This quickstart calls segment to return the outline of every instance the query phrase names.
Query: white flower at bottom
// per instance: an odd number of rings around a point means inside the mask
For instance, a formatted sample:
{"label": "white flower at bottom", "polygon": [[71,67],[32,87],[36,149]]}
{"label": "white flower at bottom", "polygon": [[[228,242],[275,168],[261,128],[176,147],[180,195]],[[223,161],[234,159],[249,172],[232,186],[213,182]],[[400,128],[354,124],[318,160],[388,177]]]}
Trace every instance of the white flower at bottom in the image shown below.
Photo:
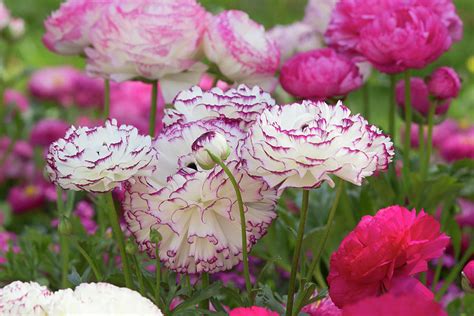
{"label": "white flower at bottom", "polygon": [[293,104],[274,107],[264,112],[257,123],[250,129],[242,149],[242,156],[246,160],[249,173],[256,176],[261,176],[272,186],[277,186],[281,189],[288,187],[315,188],[325,181],[334,186],[331,174],[357,185],[361,184],[363,179],[371,175],[378,170],[385,170],[391,161],[394,154],[393,145],[389,138],[359,115],[351,115],[350,110],[339,102],[335,107],[322,102],[305,101],[301,104]]}
{"label": "white flower at bottom", "polygon": [[217,164],[211,156],[211,154],[215,156],[224,161],[228,158],[231,152],[231,149],[225,137],[221,134],[213,131],[209,131],[201,135],[192,145],[192,151],[194,152],[197,163],[204,169],[207,170],[211,169]]}
{"label": "white flower at bottom", "polygon": [[0,315],[7,316],[11,315],[14,316],[20,315],[39,316],[47,315],[44,310],[44,306],[50,299],[52,294],[46,287],[33,282],[25,282],[15,281],[0,289]]}
{"label": "white flower at bottom", "polygon": [[[169,179],[167,187],[153,191],[152,187],[138,183],[129,187],[123,206],[127,211],[125,216],[129,229],[135,236],[142,250],[147,250],[150,256],[154,257],[155,246],[150,240],[150,229],[157,229],[163,238],[159,245],[159,256],[165,266],[175,271],[185,273],[216,272],[230,269],[242,260],[240,215],[234,189],[229,179],[219,166],[210,171],[195,171],[183,169]],[[234,175],[241,189],[245,207],[248,250],[261,238],[276,215],[274,210],[277,198],[277,190],[271,189],[260,177],[252,177],[245,173],[242,167],[235,162],[231,162],[227,164]]]}
{"label": "white flower at bottom", "polygon": [[162,316],[161,311],[148,299],[140,295],[138,292],[125,288],[118,287],[107,283],[85,283],[76,287],[74,291],[70,289],[62,290],[55,292],[49,303],[44,307],[48,315],[119,315]]}
{"label": "white flower at bottom", "polygon": [[94,192],[103,192],[110,191],[123,182],[138,174],[143,169],[147,167],[154,157],[154,151],[151,145],[151,137],[140,135],[135,127],[126,125],[118,126],[116,120],[107,120],[104,126],[90,128],[84,127],[77,128],[71,127],[65,137],[51,144],[47,158],[47,171],[50,177],[51,181],[66,189]]}

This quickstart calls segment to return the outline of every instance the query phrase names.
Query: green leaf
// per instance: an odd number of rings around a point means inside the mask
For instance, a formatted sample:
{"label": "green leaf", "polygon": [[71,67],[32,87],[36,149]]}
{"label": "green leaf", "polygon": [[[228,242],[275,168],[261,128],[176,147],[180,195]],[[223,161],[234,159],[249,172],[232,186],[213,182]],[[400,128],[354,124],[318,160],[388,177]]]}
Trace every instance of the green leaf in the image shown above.
{"label": "green leaf", "polygon": [[214,282],[213,284],[208,287],[204,289],[197,290],[192,297],[191,297],[187,299],[176,307],[176,308],[173,310],[177,312],[186,309],[190,307],[195,307],[198,303],[202,301],[210,298],[220,293],[222,287],[222,283],[220,282]]}

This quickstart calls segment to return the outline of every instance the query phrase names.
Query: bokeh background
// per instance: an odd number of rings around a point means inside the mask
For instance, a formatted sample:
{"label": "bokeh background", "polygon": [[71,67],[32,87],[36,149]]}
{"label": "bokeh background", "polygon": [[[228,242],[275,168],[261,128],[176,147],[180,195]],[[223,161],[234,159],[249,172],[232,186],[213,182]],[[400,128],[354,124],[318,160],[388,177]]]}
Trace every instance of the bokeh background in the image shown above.
{"label": "bokeh background", "polygon": [[[462,41],[452,46],[451,50],[435,63],[421,72],[415,70],[414,75],[426,75],[434,68],[441,65],[451,66],[459,72],[463,81],[463,87],[460,97],[454,101],[447,116],[469,123],[474,123],[474,0],[453,0],[464,23],[464,37]],[[50,52],[41,44],[41,37],[44,31],[43,21],[51,12],[59,7],[61,0],[3,0],[14,16],[19,16],[25,19],[27,26],[27,37],[15,48],[17,59],[30,67],[37,68],[53,65],[72,64],[78,67],[83,67],[83,60],[76,57],[63,57]],[[210,12],[217,12],[224,9],[239,9],[247,12],[251,18],[262,24],[268,29],[277,24],[288,24],[303,18],[307,0],[199,0]],[[371,94],[372,122],[383,127],[387,126],[388,93],[389,83],[387,76],[374,73],[371,78]],[[355,111],[362,111],[362,93],[358,91],[350,95],[346,104]],[[20,86],[25,83],[19,82]]]}

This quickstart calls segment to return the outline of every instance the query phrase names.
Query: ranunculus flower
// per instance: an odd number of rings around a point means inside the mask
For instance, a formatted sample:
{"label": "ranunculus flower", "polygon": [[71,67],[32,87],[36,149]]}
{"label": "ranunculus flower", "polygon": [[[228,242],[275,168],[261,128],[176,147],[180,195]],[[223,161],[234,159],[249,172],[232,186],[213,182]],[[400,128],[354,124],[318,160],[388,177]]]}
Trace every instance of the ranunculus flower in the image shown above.
{"label": "ranunculus flower", "polygon": [[2,315],[9,316],[25,315],[32,316],[45,316],[44,306],[50,301],[52,294],[46,287],[34,282],[26,282],[16,281],[11,283],[0,289],[0,304]]}
{"label": "ranunculus flower", "polygon": [[168,103],[176,96],[177,92],[198,83],[201,75],[205,71],[205,66],[197,61],[200,45],[206,25],[208,14],[195,0],[137,0],[135,1],[118,1],[111,4],[100,19],[94,26],[94,31],[90,33],[92,47],[85,49],[88,58],[87,71],[91,74],[118,81],[123,81],[138,78],[145,78],[149,80],[160,80],[165,99]]}
{"label": "ranunculus flower", "polygon": [[50,147],[51,143],[57,140],[63,136],[69,128],[70,126],[69,124],[61,120],[53,119],[43,119],[35,124],[32,128],[30,135],[30,142],[33,146]]}
{"label": "ranunculus flower", "polygon": [[291,57],[296,53],[321,48],[323,47],[322,36],[315,31],[312,25],[302,22],[296,22],[289,25],[277,25],[268,31],[267,34],[276,44],[280,50],[281,64]]}
{"label": "ranunculus flower", "polygon": [[470,286],[474,289],[474,260],[472,260],[468,262],[468,263],[464,268],[462,272],[468,281]]}
{"label": "ranunculus flower", "polygon": [[3,99],[4,97],[4,104],[8,106],[8,105],[12,105],[14,106],[22,112],[23,112],[29,109],[29,102],[27,98],[24,95],[17,91],[12,89],[7,89],[4,94]]}
{"label": "ranunculus flower", "polygon": [[76,78],[81,74],[77,69],[67,66],[62,66],[60,67],[55,67],[45,68],[35,71],[32,75],[29,82],[29,92],[35,97],[43,101],[56,102],[63,106],[71,106],[74,102],[74,98],[76,87]]}
{"label": "ranunculus flower", "polygon": [[304,103],[278,106],[265,110],[259,119],[250,129],[242,147],[242,154],[246,162],[246,166],[250,174],[263,177],[271,187],[279,186],[281,190],[287,187],[314,188],[326,180],[332,187],[334,183],[329,175],[333,175],[360,186],[365,177],[371,176],[376,170],[385,170],[392,159],[394,152],[393,145],[389,138],[359,115],[351,115],[351,111],[340,103],[334,106],[321,102],[302,101]]}
{"label": "ranunculus flower", "polygon": [[467,227],[474,227],[474,201],[472,201],[465,199],[458,199],[458,204],[460,208],[460,213],[456,216],[456,220],[458,224],[462,227],[466,226]]}
{"label": "ranunculus flower", "polygon": [[24,213],[38,208],[43,205],[46,201],[44,193],[44,187],[40,184],[32,184],[28,185],[20,186],[15,186],[10,189],[7,198],[7,200],[12,209],[13,212],[17,214]]}
{"label": "ranunculus flower", "polygon": [[151,146],[151,137],[140,135],[137,129],[131,126],[125,125],[118,126],[116,120],[107,120],[104,126],[89,128],[85,127],[75,128],[74,126],[69,129],[64,137],[51,144],[47,157],[47,171],[52,182],[65,189],[76,190],[82,190],[92,192],[104,192],[111,191],[121,183],[128,180],[150,164],[154,156],[154,150]]}
{"label": "ranunculus flower", "polygon": [[229,316],[278,316],[279,314],[263,307],[255,306],[251,306],[253,307],[242,307],[236,308],[232,310],[229,312]]}
{"label": "ranunculus flower", "polygon": [[33,148],[28,142],[20,140],[13,145],[13,149],[8,155],[7,151],[11,145],[11,139],[7,137],[2,137],[0,140],[0,157],[7,155],[4,162],[0,167],[0,183],[7,179],[30,179],[36,172],[33,161]]}
{"label": "ranunculus flower", "polygon": [[[377,31],[377,26],[369,27],[377,19],[379,20],[391,15],[395,10],[403,10],[417,8],[422,8],[427,10],[436,15],[435,19],[440,21],[443,25],[445,30],[449,35],[451,42],[459,41],[462,37],[462,23],[451,0],[410,0],[402,2],[398,0],[339,0],[336,5],[331,17],[331,21],[325,34],[325,39],[329,46],[337,48],[339,51],[357,55],[364,55],[365,51],[361,47],[361,37],[366,31],[366,26]],[[395,43],[390,44],[390,38],[392,35],[400,38],[401,41],[405,41],[400,31],[395,34],[387,33],[386,39],[389,47],[397,50]],[[423,29],[419,36],[426,33],[427,29]],[[394,22],[390,19],[386,21],[387,25]],[[430,33],[433,39],[437,34]],[[403,45],[401,49],[405,49],[408,46]],[[411,37],[411,42],[415,39]],[[367,40],[371,40],[369,36]]]}
{"label": "ranunculus flower", "polygon": [[358,88],[362,85],[362,77],[356,65],[349,59],[337,53],[333,50],[329,48],[314,50],[297,54],[288,60],[282,67],[280,78],[280,82],[283,88],[289,93],[299,98],[322,99],[347,95],[350,92]]}
{"label": "ranunculus flower", "polygon": [[456,121],[448,118],[449,119],[444,120],[441,124],[436,125],[433,129],[433,146],[439,148],[445,141],[450,139],[453,135],[457,134],[462,131],[462,129]]}
{"label": "ranunculus flower", "polygon": [[[449,110],[450,104],[450,100],[446,100],[441,104],[439,105],[433,101],[430,101],[429,91],[427,86],[423,79],[418,77],[412,77],[410,80],[411,100],[411,104],[412,108],[422,116],[427,117],[429,112],[430,106],[430,102],[433,102],[433,106],[436,106],[435,114],[439,115],[443,115]],[[397,105],[404,109],[405,105],[405,80],[400,80],[397,84],[395,93]]]}
{"label": "ranunculus flower", "polygon": [[155,256],[155,245],[150,239],[150,229],[157,229],[163,238],[159,245],[159,256],[164,265],[170,269],[182,273],[217,272],[230,269],[242,260],[240,216],[235,192],[228,178],[219,165],[209,170],[205,170],[200,167],[191,148],[194,141],[206,132],[213,131],[223,134],[232,150],[226,163],[236,178],[241,188],[246,211],[247,240],[249,249],[265,234],[268,227],[276,216],[275,204],[278,197],[276,190],[269,187],[262,178],[249,176],[239,161],[237,146],[244,136],[238,121],[213,119],[185,124],[178,123],[164,129],[153,145],[157,150],[156,168],[152,173],[139,177],[136,182],[128,184],[123,205],[128,228],[136,238],[141,250],[146,250],[151,257]]}
{"label": "ranunculus flower", "polygon": [[448,67],[440,67],[433,72],[428,79],[427,83],[430,94],[439,99],[445,99],[454,98],[458,96],[461,86],[461,80],[459,76],[456,71],[452,68]]}
{"label": "ranunculus flower", "polygon": [[219,88],[214,88],[209,91],[202,91],[199,87],[194,87],[188,90],[183,91],[174,99],[174,106],[175,110],[167,110],[164,120],[165,125],[170,125],[177,122],[184,123],[194,122],[200,120],[206,120],[218,118],[225,118],[240,121],[240,127],[246,130],[255,122],[264,110],[275,105],[275,100],[267,93],[257,86],[250,88],[244,85],[240,85],[236,88],[230,89],[224,92]]}
{"label": "ranunculus flower", "polygon": [[[393,206],[381,210],[374,216],[364,216],[354,230],[346,236],[337,250],[332,254],[330,262],[330,272],[328,278],[330,296],[338,307],[349,305],[367,297],[380,295],[394,286],[393,282],[394,278],[410,276],[427,270],[427,261],[440,257],[449,242],[449,237],[440,232],[440,224],[431,216],[422,211],[418,214],[400,206]],[[397,287],[410,285],[406,284],[396,284]]]}
{"label": "ranunculus flower", "polygon": [[303,21],[308,24],[314,29],[322,35],[326,32],[331,18],[331,15],[335,7],[338,0],[309,0],[307,5],[305,9],[305,13]]}
{"label": "ranunculus flower", "polygon": [[411,293],[406,293],[403,295],[395,295],[391,293],[388,293],[379,297],[371,297],[360,301],[353,305],[345,307],[342,312],[342,316],[366,316],[373,315],[408,316],[448,316],[441,306],[441,305],[432,299],[426,299],[425,297]]}
{"label": "ranunculus flower", "polygon": [[73,100],[74,104],[82,108],[100,108],[103,106],[104,98],[104,83],[102,79],[92,78],[81,72],[76,76],[74,85]]}
{"label": "ranunculus flower", "polygon": [[115,0],[103,1],[79,0],[67,0],[61,4],[60,8],[52,14],[49,18],[45,20],[44,24],[46,32],[43,38],[43,42],[48,49],[59,54],[66,55],[74,55],[82,54],[85,48],[91,44],[89,36],[92,32],[91,29],[94,24],[103,14],[104,9]]}
{"label": "ranunculus flower", "polygon": [[374,67],[383,72],[392,74],[402,72],[408,69],[414,68],[419,69],[423,68],[441,56],[453,43],[445,26],[436,14],[431,10],[421,7],[410,8],[396,9],[390,11],[382,12],[376,16],[372,22],[361,30],[359,49],[363,56],[374,65]]}
{"label": "ranunculus flower", "polygon": [[341,310],[336,306],[335,306],[330,297],[326,297],[326,298],[317,301],[309,305],[305,306],[302,310],[302,311],[310,316],[341,316],[342,310]]}
{"label": "ranunculus flower", "polygon": [[449,138],[442,142],[438,148],[440,154],[443,159],[449,162],[465,159],[474,159],[474,128],[470,128],[472,129],[466,131],[462,131],[458,133],[453,135],[449,135]]}
{"label": "ranunculus flower", "polygon": [[205,34],[203,43],[205,53],[208,59],[219,67],[219,69],[228,79],[237,83],[244,83],[250,85],[258,85],[268,91],[274,88],[274,82],[273,77],[279,65],[280,59],[280,52],[275,42],[266,34],[263,26],[251,20],[245,12],[234,10],[231,10],[222,12],[210,21]]}

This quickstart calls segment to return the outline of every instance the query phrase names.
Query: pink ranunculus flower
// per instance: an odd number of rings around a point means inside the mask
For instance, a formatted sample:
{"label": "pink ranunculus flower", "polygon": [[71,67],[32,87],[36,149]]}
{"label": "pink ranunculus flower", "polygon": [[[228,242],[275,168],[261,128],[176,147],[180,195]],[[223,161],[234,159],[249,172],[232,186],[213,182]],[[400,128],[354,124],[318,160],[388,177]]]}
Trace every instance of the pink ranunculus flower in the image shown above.
{"label": "pink ranunculus flower", "polygon": [[458,160],[467,159],[474,159],[474,127],[466,131],[462,131],[456,134],[449,136],[449,139],[447,139],[439,146],[439,150],[441,157],[445,160],[449,162],[453,162]]}
{"label": "pink ranunculus flower", "polygon": [[[430,106],[430,98],[428,88],[426,84],[422,78],[417,77],[413,77],[410,81],[411,97],[411,105],[415,111],[419,113],[422,117],[427,117],[429,112]],[[395,92],[397,105],[404,109],[405,105],[405,83],[403,79],[397,83]],[[433,106],[436,106],[435,115],[442,115],[446,113],[449,109],[450,105],[450,100],[445,100],[439,105],[434,102]]]}
{"label": "pink ranunculus flower", "polygon": [[82,54],[85,48],[91,44],[90,41],[91,28],[101,16],[106,7],[116,0],[99,1],[85,0],[66,0],[57,11],[53,12],[51,16],[45,20],[44,24],[46,32],[43,38],[43,42],[48,49],[59,54],[66,55],[75,55]]}
{"label": "pink ranunculus flower", "polygon": [[49,147],[50,144],[63,136],[71,125],[61,120],[53,119],[43,119],[35,124],[32,128],[30,135],[30,144],[34,146]]}
{"label": "pink ranunculus flower", "polygon": [[374,216],[364,216],[357,226],[342,242],[337,251],[332,254],[330,262],[330,272],[328,277],[330,297],[338,307],[349,305],[367,297],[380,295],[394,286],[393,281],[395,277],[411,276],[427,270],[427,262],[442,255],[443,251],[449,242],[449,237],[440,232],[440,225],[433,217],[428,215],[422,210],[418,215],[415,210],[410,211],[400,206],[393,206],[381,210]]}
{"label": "pink ranunculus flower", "polygon": [[469,284],[474,290],[474,260],[472,260],[468,262],[468,264],[464,267],[463,272],[463,274],[469,282]]}
{"label": "pink ranunculus flower", "polygon": [[458,199],[458,204],[460,208],[460,213],[456,216],[456,220],[458,224],[462,227],[474,227],[474,201],[469,200],[465,199]]}
{"label": "pink ranunculus flower", "polygon": [[361,30],[359,46],[359,50],[379,71],[391,74],[395,73],[399,73],[412,68],[419,69],[423,68],[441,56],[452,45],[452,40],[444,24],[440,21],[439,16],[427,8],[421,7],[397,9],[379,13],[372,22]]}
{"label": "pink ranunculus flower", "polygon": [[371,297],[344,308],[342,312],[342,316],[360,316],[379,315],[402,316],[447,316],[447,313],[443,309],[439,303],[432,299],[427,299],[421,295],[417,295],[412,293],[406,293],[402,295],[395,295],[390,292],[379,297]]}
{"label": "pink ranunculus flower", "polygon": [[138,78],[145,78],[149,80],[160,80],[166,102],[170,102],[180,90],[186,89],[197,83],[205,68],[197,59],[206,25],[208,14],[195,0],[138,0],[134,1],[118,1],[110,5],[101,18],[94,26],[94,31],[90,34],[92,46],[85,50],[88,59],[87,70],[89,74],[111,79],[118,82]]}
{"label": "pink ranunculus flower", "polygon": [[14,106],[22,112],[23,112],[29,109],[29,102],[28,100],[24,95],[17,91],[12,89],[7,89],[4,94],[3,99],[4,97],[4,104],[7,105],[12,105]]}
{"label": "pink ranunculus flower", "polygon": [[40,184],[30,184],[25,186],[15,186],[11,188],[7,196],[7,200],[14,213],[19,214],[27,212],[38,208],[42,206],[45,202],[44,187]]}
{"label": "pink ranunculus flower", "polygon": [[437,148],[439,148],[443,142],[444,143],[447,140],[453,135],[458,133],[462,130],[458,123],[454,120],[452,119],[447,119],[440,124],[435,126],[433,130],[433,146]]}
{"label": "pink ranunculus flower", "polygon": [[221,12],[210,21],[204,37],[204,51],[208,59],[217,65],[224,76],[237,83],[243,83],[249,85],[258,85],[268,91],[273,89],[276,82],[272,79],[278,67],[280,60],[280,52],[277,45],[265,31],[263,26],[251,20],[245,12],[234,10],[230,10]]}
{"label": "pink ranunculus flower", "polygon": [[461,80],[459,76],[456,71],[452,68],[448,67],[440,67],[434,71],[428,79],[427,85],[430,93],[432,95],[438,99],[443,99],[456,98],[458,95],[461,88]]}
{"label": "pink ranunculus flower", "polygon": [[276,316],[280,315],[276,312],[270,310],[263,307],[255,306],[251,306],[253,307],[242,307],[236,308],[232,310],[229,312],[229,316]]}
{"label": "pink ranunculus flower", "polygon": [[[14,144],[13,149],[10,154],[6,156],[4,163],[0,167],[0,183],[8,179],[25,179],[29,178],[35,172],[32,159],[33,157],[33,148],[29,143],[25,141],[19,140]],[[6,153],[10,145],[12,140],[7,137],[2,137],[0,140],[0,158],[7,154]]]}
{"label": "pink ranunculus flower", "polygon": [[322,299],[304,307],[301,311],[311,316],[341,316],[342,310],[337,307],[332,301],[330,297],[325,297],[327,298]]}
{"label": "pink ranunculus flower", "polygon": [[79,73],[75,79],[73,96],[74,104],[81,108],[100,108],[103,106],[104,96],[104,81],[97,78],[92,78],[88,76],[84,73]]}
{"label": "pink ranunculus flower", "polygon": [[356,65],[349,59],[337,53],[333,49],[325,48],[324,49],[314,50],[297,54],[288,60],[283,66],[281,71],[280,82],[283,88],[289,93],[299,98],[320,99],[324,99],[332,97],[343,96],[356,89],[362,85],[362,77]]}

